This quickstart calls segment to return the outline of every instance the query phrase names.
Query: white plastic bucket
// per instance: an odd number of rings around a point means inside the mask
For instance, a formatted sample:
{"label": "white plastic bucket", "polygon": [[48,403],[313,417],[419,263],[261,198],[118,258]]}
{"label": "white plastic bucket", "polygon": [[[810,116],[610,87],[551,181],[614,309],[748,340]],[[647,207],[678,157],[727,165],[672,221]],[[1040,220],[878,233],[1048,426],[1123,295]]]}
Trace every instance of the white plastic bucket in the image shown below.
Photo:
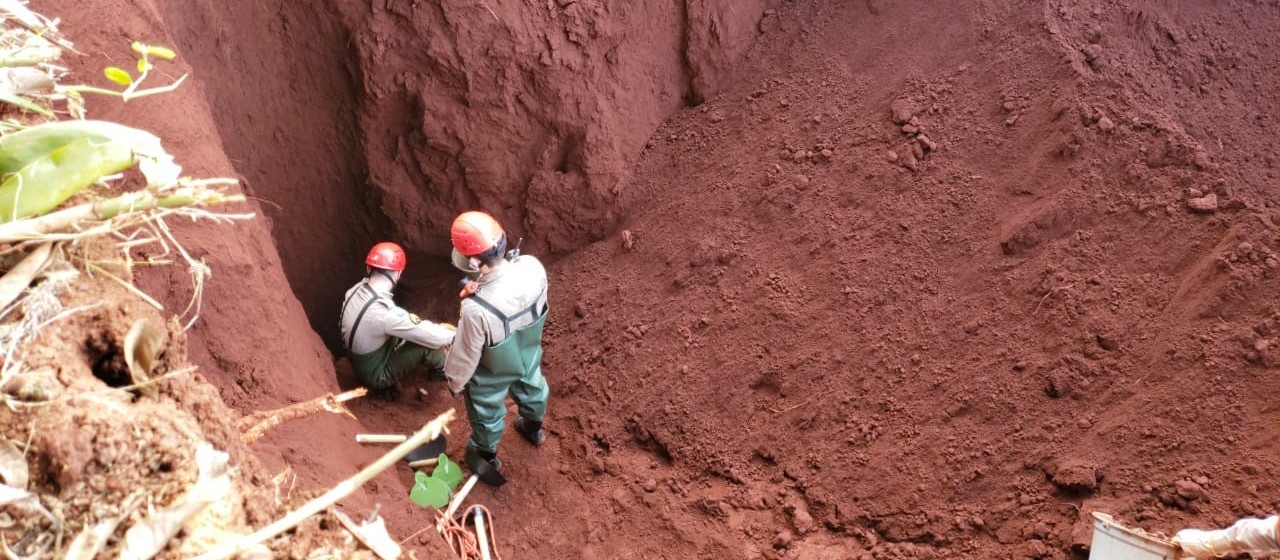
{"label": "white plastic bucket", "polygon": [[1099,512],[1092,512],[1095,521],[1089,560],[1174,560],[1178,558],[1175,547],[1169,542],[1123,526],[1115,521],[1112,516]]}

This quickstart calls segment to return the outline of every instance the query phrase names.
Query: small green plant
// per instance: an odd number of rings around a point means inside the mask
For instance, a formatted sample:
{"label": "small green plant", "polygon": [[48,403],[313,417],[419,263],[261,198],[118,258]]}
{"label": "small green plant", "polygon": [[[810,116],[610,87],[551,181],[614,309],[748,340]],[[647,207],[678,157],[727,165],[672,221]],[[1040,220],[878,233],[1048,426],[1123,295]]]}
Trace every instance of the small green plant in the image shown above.
{"label": "small green plant", "polygon": [[57,86],[57,92],[66,96],[72,115],[83,116],[81,93],[90,93],[118,97],[125,102],[134,99],[152,95],[171,92],[180,86],[187,77],[185,73],[168,85],[146,88],[141,87],[155,67],[152,61],[153,57],[165,60],[174,60],[177,54],[169,48],[134,41],[131,45],[132,50],[139,55],[135,64],[137,76],[124,69],[116,66],[110,66],[104,69],[104,75],[111,81],[123,87],[121,91],[93,86],[83,85]]}
{"label": "small green plant", "polygon": [[410,492],[410,500],[423,507],[442,508],[449,503],[463,478],[460,466],[450,460],[445,453],[441,453],[432,474],[428,475],[421,471],[415,472],[415,482]]}

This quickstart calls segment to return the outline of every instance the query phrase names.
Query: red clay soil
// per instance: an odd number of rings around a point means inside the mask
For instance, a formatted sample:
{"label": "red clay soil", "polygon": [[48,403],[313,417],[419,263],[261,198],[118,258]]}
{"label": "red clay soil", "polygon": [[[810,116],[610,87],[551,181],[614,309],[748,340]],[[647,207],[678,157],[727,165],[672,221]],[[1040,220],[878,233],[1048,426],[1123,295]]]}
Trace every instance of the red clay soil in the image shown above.
{"label": "red clay soil", "polygon": [[[1084,555],[1095,509],[1155,532],[1277,511],[1276,356],[1280,325],[1276,189],[1280,6],[1276,1],[1111,3],[1102,0],[956,3],[796,0],[767,11],[737,76],[700,105],[680,111],[649,139],[615,201],[622,226],[606,239],[551,263],[553,308],[543,365],[553,388],[547,445],[538,451],[512,436],[500,448],[511,484],[473,494],[493,510],[505,558],[1067,558]],[[196,252],[219,259],[201,327],[189,334],[193,354],[231,406],[245,412],[336,388],[290,296],[265,233],[237,250],[224,230],[189,229]],[[273,468],[290,463],[313,491],[347,474],[374,453],[349,444],[354,430],[404,432],[456,402],[436,383],[414,376],[396,398],[355,403],[362,426],[323,416],[294,422],[255,448]],[[227,173],[231,162],[204,149],[212,126],[196,83],[174,96],[128,106],[130,117],[162,134],[198,173]],[[361,507],[380,501],[393,535],[406,536],[427,524],[429,515],[404,499],[411,473],[403,466],[353,499]],[[586,224],[551,225],[576,215],[563,197],[553,218],[501,207],[544,248],[612,228],[591,206]],[[425,281],[411,290],[411,307],[452,309],[450,290]],[[105,37],[79,44],[124,59],[127,42]],[[478,191],[439,202],[438,216],[488,198]],[[425,535],[412,544],[418,557],[444,557],[437,539]],[[446,233],[421,230],[417,248],[437,255]],[[69,35],[84,37],[93,20],[63,10]],[[418,214],[420,201],[383,201],[389,215]],[[503,151],[497,144],[470,155],[446,151],[449,166]],[[126,36],[155,28],[146,13],[123,28]],[[469,430],[460,421],[449,446],[457,457]],[[413,160],[423,174],[465,172],[438,171],[429,158]],[[290,366],[264,371],[254,360]]]}
{"label": "red clay soil", "polygon": [[705,104],[678,114],[653,136],[627,193],[629,248],[621,234],[556,262],[545,369],[554,388],[548,448],[534,452],[515,437],[502,444],[512,484],[478,494],[494,507],[504,540],[520,558],[1068,558],[1088,547],[1090,511],[1103,510],[1144,529],[1168,533],[1187,525],[1211,526],[1278,509],[1274,347],[1278,334],[1274,135],[1280,8],[1275,2],[1184,2],[1125,5],[1102,2],[997,2],[938,6],[923,2],[795,2],[768,14],[739,81]]}
{"label": "red clay soil", "polygon": [[[258,219],[228,225],[171,220],[172,230],[194,258],[205,260],[214,273],[205,283],[201,316],[187,335],[187,354],[231,410],[221,409],[224,414],[270,410],[340,390],[333,373],[332,358],[310,326],[302,307],[289,291],[267,220]],[[197,177],[238,176],[222,148],[201,79],[192,77],[173,93],[139,99],[124,104],[106,97],[89,98],[89,118],[111,119],[157,133],[184,168],[184,172]],[[85,56],[67,55],[65,62],[73,71],[69,81],[108,86],[100,71],[109,64],[129,68],[135,61],[129,43],[134,40],[163,45],[177,44],[166,31],[156,7],[148,2],[117,1],[101,2],[86,10],[83,3],[53,0],[35,8],[63,21],[61,29]],[[324,489],[380,456],[382,450],[368,449],[353,443],[360,424],[335,415],[312,416],[307,423],[288,423],[271,432],[252,448],[272,476],[291,467],[300,490]],[[137,284],[173,312],[183,310],[190,300],[192,282],[186,267],[181,262],[138,271]],[[191,69],[181,56],[173,63],[162,63],[156,86]],[[361,491],[346,502],[354,510],[369,511],[374,505]],[[255,202],[227,210],[263,213]],[[333,453],[328,457],[315,453],[321,447]],[[311,442],[318,435],[325,441],[322,445]],[[391,474],[379,479],[395,483]],[[155,255],[137,254],[140,259]]]}

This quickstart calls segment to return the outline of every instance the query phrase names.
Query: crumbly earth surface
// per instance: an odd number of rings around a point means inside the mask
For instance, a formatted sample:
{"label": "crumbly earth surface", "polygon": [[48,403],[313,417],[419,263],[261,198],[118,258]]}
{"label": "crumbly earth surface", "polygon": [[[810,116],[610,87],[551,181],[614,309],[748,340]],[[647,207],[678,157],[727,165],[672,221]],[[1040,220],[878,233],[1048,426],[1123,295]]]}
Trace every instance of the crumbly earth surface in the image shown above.
{"label": "crumbly earth surface", "polygon": [[[1087,556],[1093,510],[1156,534],[1277,512],[1276,346],[1280,336],[1277,146],[1280,2],[1115,2],[1096,0],[952,3],[795,1],[773,4],[759,15],[754,40],[730,78],[699,104],[680,109],[647,137],[614,200],[616,223],[566,224],[552,235],[547,219],[514,226],[541,233],[553,289],[544,368],[553,389],[546,446],[536,450],[511,433],[500,449],[510,484],[472,494],[493,510],[501,551],[506,558],[1070,558]],[[457,402],[436,382],[415,374],[396,395],[352,402],[359,424],[326,415],[292,422],[247,452],[207,414],[189,420],[244,463],[296,469],[303,490],[320,491],[377,454],[349,443],[355,431],[405,433]],[[195,360],[237,415],[352,385],[344,360],[332,371],[231,369],[201,355]],[[429,523],[430,514],[405,499],[413,473],[401,465],[347,502],[367,512],[378,502],[394,536],[403,539]],[[38,440],[41,457],[80,478],[49,469],[42,484],[94,486],[109,458],[75,451],[79,430],[59,430]],[[165,432],[184,433],[181,414],[138,424],[159,438],[134,469],[153,474],[168,460],[176,481],[195,478],[182,450],[162,443]],[[439,318],[456,312],[451,277],[418,272],[403,286],[408,305]],[[317,340],[293,341],[291,323],[241,342],[222,332],[218,348],[240,357],[291,343],[314,352]],[[178,409],[221,406],[207,385],[165,391]],[[428,532],[405,543],[419,557],[447,557],[438,539]],[[236,325],[250,314],[214,303],[205,312],[210,325]],[[603,240],[572,250],[567,240],[582,231],[607,232]],[[438,248],[423,242],[416,262],[446,265]],[[469,429],[458,421],[448,448],[459,459]],[[246,508],[242,523],[257,528],[268,514]],[[270,491],[269,473],[245,486],[256,493]],[[391,212],[427,216],[401,200]],[[18,423],[4,422],[6,437],[20,439]],[[440,146],[412,153],[429,163]]]}

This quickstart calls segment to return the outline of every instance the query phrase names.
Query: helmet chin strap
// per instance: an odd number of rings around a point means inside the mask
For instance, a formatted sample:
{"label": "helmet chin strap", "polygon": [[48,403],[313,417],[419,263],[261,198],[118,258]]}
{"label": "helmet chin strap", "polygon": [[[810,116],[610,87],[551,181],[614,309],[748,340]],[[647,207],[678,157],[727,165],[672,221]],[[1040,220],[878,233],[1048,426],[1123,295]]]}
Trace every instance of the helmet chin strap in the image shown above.
{"label": "helmet chin strap", "polygon": [[385,269],[377,268],[373,268],[373,272],[381,275],[388,279],[391,283],[393,288],[398,284],[398,280],[396,279],[394,274],[390,271]]}

